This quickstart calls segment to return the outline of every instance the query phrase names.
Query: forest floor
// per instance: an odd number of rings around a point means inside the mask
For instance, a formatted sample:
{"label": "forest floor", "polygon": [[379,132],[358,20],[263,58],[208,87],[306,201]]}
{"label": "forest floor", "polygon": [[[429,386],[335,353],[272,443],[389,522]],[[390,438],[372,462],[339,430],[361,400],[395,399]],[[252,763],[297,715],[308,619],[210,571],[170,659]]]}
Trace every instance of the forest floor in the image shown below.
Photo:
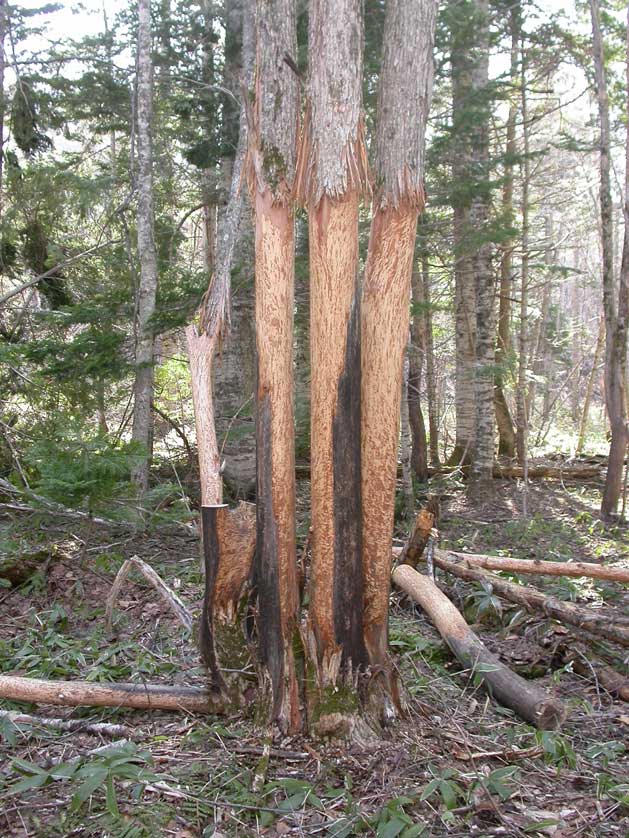
{"label": "forest floor", "polygon": [[[409,711],[371,751],[285,739],[274,742],[266,779],[260,791],[252,791],[252,779],[262,755],[263,737],[248,718],[207,718],[177,713],[19,706],[5,700],[0,707],[53,718],[70,718],[125,726],[113,738],[84,731],[56,731],[46,724],[17,724],[0,717],[0,836],[114,836],[118,838],[255,835],[378,836],[491,836],[495,835],[622,836],[629,834],[629,705],[613,700],[596,681],[586,680],[555,659],[558,642],[570,642],[570,632],[560,624],[521,613],[479,586],[440,576],[442,585],[485,641],[509,665],[564,699],[570,715],[561,732],[538,732],[490,700],[458,666],[430,622],[398,594],[392,596],[391,643],[406,690]],[[123,559],[136,555],[150,563],[196,614],[202,590],[197,537],[173,526],[140,536],[119,529],[24,513],[0,518],[0,549],[6,554],[46,551],[50,560],[22,587],[0,589],[0,672],[45,678],[205,684],[194,642],[144,580],[132,575],[121,592],[112,638],[104,629],[104,601]],[[516,482],[496,481],[495,498],[481,507],[470,505],[461,489],[449,489],[440,527],[442,547],[528,558],[599,561],[629,557],[629,529],[604,527],[597,518],[599,487],[549,482],[530,485],[528,495],[529,520],[522,519],[522,488]],[[627,589],[598,581],[531,578],[533,582],[559,597],[628,613]],[[597,641],[596,653],[627,673],[620,649]],[[114,751],[96,751],[113,742]]]}

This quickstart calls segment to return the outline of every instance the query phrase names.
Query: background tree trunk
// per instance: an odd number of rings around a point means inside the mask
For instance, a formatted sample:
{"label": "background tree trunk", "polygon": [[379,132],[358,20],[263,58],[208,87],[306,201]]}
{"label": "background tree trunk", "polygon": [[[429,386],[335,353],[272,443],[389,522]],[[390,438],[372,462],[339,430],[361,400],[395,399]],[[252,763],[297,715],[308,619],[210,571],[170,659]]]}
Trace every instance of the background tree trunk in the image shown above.
{"label": "background tree trunk", "polygon": [[134,403],[132,438],[145,448],[145,456],[133,475],[141,496],[148,489],[149,466],[152,454],[152,409],[154,368],[154,333],[150,322],[155,310],[158,276],[157,255],[154,236],[153,185],[153,162],[151,133],[153,114],[153,72],[151,54],[150,0],[139,0],[139,13],[137,70],[138,190],[137,229],[138,254],[140,263],[140,277],[136,300],[136,331]]}
{"label": "background tree trunk", "polygon": [[[494,402],[499,439],[498,454],[508,458],[514,458],[516,445],[513,422],[504,390],[504,379],[511,349],[511,299],[513,292],[513,258],[514,240],[510,239],[502,247],[500,270],[498,333],[495,361],[494,392]],[[502,202],[503,215],[509,223],[513,223],[514,158],[516,151],[516,122],[518,110],[515,98],[515,91],[511,93],[506,129],[505,168]],[[511,58],[510,77],[511,85],[515,87],[518,81],[519,41],[520,23],[519,6],[513,6],[510,11],[511,47]]]}
{"label": "background tree trunk", "polygon": [[[603,269],[603,303],[606,337],[605,370],[605,398],[612,436],[605,487],[601,507],[602,518],[609,518],[615,513],[621,490],[624,459],[628,440],[625,391],[626,385],[627,331],[627,317],[629,313],[629,234],[628,230],[629,210],[628,178],[625,185],[625,241],[617,304],[615,298],[612,225],[613,215],[610,175],[611,162],[609,108],[598,0],[590,0],[593,40],[593,53],[600,125],[600,189],[601,237]],[[627,83],[629,91],[629,45],[627,52],[628,69]],[[627,159],[629,162],[629,129],[627,139]]]}
{"label": "background tree trunk", "polygon": [[408,414],[412,441],[411,460],[411,468],[417,479],[421,482],[426,482],[428,478],[428,456],[425,425],[424,418],[421,407],[421,386],[423,362],[426,355],[425,325],[423,308],[425,304],[422,278],[418,270],[413,270],[411,282],[414,310],[411,326],[409,349],[408,354],[409,360],[408,383]]}
{"label": "background tree trunk", "polygon": [[475,0],[477,56],[472,73],[472,95],[476,100],[477,115],[472,128],[472,169],[474,182],[470,221],[476,236],[481,238],[481,242],[474,251],[473,261],[476,307],[476,360],[474,380],[474,387],[476,418],[474,453],[470,475],[475,494],[482,487],[491,485],[494,454],[495,417],[493,403],[495,352],[494,308],[495,284],[491,261],[492,246],[487,239],[490,208],[488,188],[489,178],[489,141],[488,137],[490,110],[486,102],[488,81],[489,47],[489,25],[487,0]]}

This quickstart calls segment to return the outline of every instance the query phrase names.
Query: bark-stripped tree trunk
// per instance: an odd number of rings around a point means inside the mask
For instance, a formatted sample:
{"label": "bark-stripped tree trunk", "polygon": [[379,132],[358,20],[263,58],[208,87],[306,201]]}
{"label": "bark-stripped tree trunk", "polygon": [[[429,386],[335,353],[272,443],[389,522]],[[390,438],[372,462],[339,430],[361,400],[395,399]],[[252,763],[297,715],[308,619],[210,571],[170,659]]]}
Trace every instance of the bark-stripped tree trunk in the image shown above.
{"label": "bark-stripped tree trunk", "polygon": [[291,191],[294,181],[299,82],[283,57],[297,55],[295,0],[265,0],[257,6],[257,57],[256,104],[250,134],[248,176],[255,217],[256,260],[255,300],[256,306],[257,385],[256,394],[257,489],[257,538],[253,585],[257,596],[257,629],[260,658],[272,685],[272,717],[284,732],[296,733],[301,724],[300,697],[295,656],[299,619],[299,599],[295,536],[295,480],[293,380],[294,241],[294,222]]}
{"label": "bark-stripped tree trunk", "polygon": [[132,438],[145,448],[145,456],[133,475],[141,496],[148,489],[149,466],[152,454],[152,410],[154,370],[154,335],[150,320],[155,310],[158,276],[157,255],[154,236],[152,127],[153,113],[153,72],[151,54],[150,0],[139,0],[138,50],[137,55],[137,111],[138,169],[137,247],[140,264],[140,276],[136,302],[136,332],[134,402]]}
{"label": "bark-stripped tree trunk", "polygon": [[[617,303],[615,299],[612,228],[613,214],[610,178],[611,165],[609,108],[598,0],[590,0],[593,38],[593,52],[600,124],[600,189],[601,237],[603,264],[603,303],[606,338],[605,367],[605,400],[612,434],[606,480],[601,507],[602,518],[611,518],[615,512],[621,492],[623,468],[628,439],[626,396],[627,336],[629,309],[629,175],[625,178],[625,235]],[[627,52],[627,93],[629,102],[629,42]],[[629,162],[629,130],[628,126],[626,158]]]}
{"label": "bark-stripped tree trunk", "polygon": [[471,76],[473,97],[477,100],[477,117],[473,125],[471,134],[473,193],[470,215],[470,222],[476,234],[481,240],[473,255],[476,313],[476,332],[474,390],[475,402],[475,432],[474,453],[470,475],[474,493],[491,484],[494,455],[494,441],[495,419],[493,403],[495,350],[494,307],[495,283],[491,262],[492,245],[486,238],[490,209],[489,184],[489,146],[488,133],[490,113],[487,98],[489,51],[489,25],[487,0],[474,0],[477,32],[477,56]]}
{"label": "bark-stripped tree trunk", "polygon": [[[315,0],[310,7],[308,105],[299,152],[296,193],[308,209],[310,253],[311,369],[312,570],[308,624],[306,631],[307,652],[318,686],[310,702],[326,708],[326,694],[340,681],[341,668],[348,675],[366,661],[362,630],[363,596],[361,534],[360,443],[360,303],[357,279],[358,259],[358,205],[369,183],[361,113],[362,59],[362,4],[357,0]],[[327,723],[320,717],[330,715],[316,711],[320,728]]]}
{"label": "bark-stripped tree trunk", "polygon": [[399,400],[404,349],[408,336],[410,284],[418,214],[424,206],[423,180],[425,129],[431,99],[433,72],[433,43],[436,8],[435,0],[422,0],[412,3],[390,0],[386,10],[383,57],[378,103],[376,149],[378,191],[376,195],[364,284],[362,308],[361,417],[363,526],[362,531],[365,586],[364,636],[370,662],[373,666],[386,667],[388,650],[388,610],[391,564],[390,542],[393,534],[396,469],[399,423]]}
{"label": "bark-stripped tree trunk", "polygon": [[[508,365],[511,348],[511,301],[513,285],[513,258],[514,242],[511,238],[502,247],[500,266],[498,329],[494,383],[494,402],[499,439],[498,454],[505,457],[515,458],[516,442],[513,422],[504,390],[505,373]],[[513,92],[510,101],[506,129],[505,168],[502,202],[502,211],[505,218],[509,223],[513,223],[514,159],[516,152],[516,122],[518,110]],[[519,35],[520,27],[519,7],[515,6],[510,10],[511,54],[510,81],[514,88],[518,80]]]}
{"label": "bark-stripped tree trunk", "polygon": [[[242,682],[224,672],[225,668],[233,670],[243,669],[248,660],[244,636],[239,626],[243,602],[250,574],[256,538],[255,515],[251,504],[241,504],[232,511],[222,504],[222,486],[220,455],[216,436],[212,390],[212,372],[215,352],[228,329],[231,270],[233,256],[242,209],[241,178],[247,142],[247,126],[243,104],[240,121],[240,131],[233,169],[229,201],[222,222],[217,244],[216,265],[201,312],[200,327],[190,325],[186,331],[190,363],[201,482],[201,520],[204,552],[205,590],[200,632],[201,653],[209,671],[213,689],[230,694],[232,702],[241,703],[243,699]],[[246,5],[243,23],[243,40],[242,44],[244,85],[251,86],[254,52],[253,9]]]}

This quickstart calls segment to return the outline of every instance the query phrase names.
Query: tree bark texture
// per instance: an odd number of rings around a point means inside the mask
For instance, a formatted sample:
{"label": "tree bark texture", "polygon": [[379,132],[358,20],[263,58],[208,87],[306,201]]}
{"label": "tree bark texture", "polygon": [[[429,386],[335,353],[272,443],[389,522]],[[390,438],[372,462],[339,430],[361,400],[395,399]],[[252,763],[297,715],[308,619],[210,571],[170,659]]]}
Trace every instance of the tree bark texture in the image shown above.
{"label": "tree bark texture", "polygon": [[[505,373],[508,366],[511,347],[511,297],[513,293],[513,257],[514,241],[511,239],[502,245],[500,267],[499,308],[494,383],[494,401],[499,440],[498,452],[501,457],[514,458],[516,451],[515,433],[512,419],[505,393]],[[504,217],[509,223],[513,222],[514,162],[516,151],[516,122],[518,109],[512,93],[507,120],[502,209]],[[518,80],[519,38],[520,23],[518,7],[512,7],[510,11],[511,51],[510,82],[514,87]]]}
{"label": "tree bark texture", "polygon": [[462,19],[460,4],[455,0],[450,0],[447,10],[452,40],[450,59],[452,70],[452,114],[453,126],[452,169],[454,193],[452,199],[455,296],[455,332],[456,354],[455,385],[455,445],[449,461],[453,465],[470,463],[475,436],[475,400],[474,379],[476,340],[476,307],[471,249],[470,206],[468,192],[471,163],[471,148],[469,123],[472,92],[472,74],[474,66],[474,45],[473,32],[467,20]]}
{"label": "tree bark texture", "polygon": [[383,666],[387,658],[388,638],[388,607],[391,566],[390,545],[393,533],[400,394],[404,351],[409,330],[410,286],[418,214],[424,206],[423,180],[425,131],[432,91],[433,69],[433,47],[436,7],[434,0],[409,3],[402,0],[391,0],[386,8],[382,67],[377,111],[376,172],[379,189],[375,197],[362,300],[361,418],[363,547],[365,586],[364,637],[371,665]]}
{"label": "tree bark texture", "polygon": [[310,253],[311,428],[312,556],[310,602],[306,640],[310,663],[316,668],[318,688],[336,683],[342,667],[349,671],[365,663],[362,623],[363,604],[360,463],[360,304],[357,278],[358,262],[358,205],[369,184],[362,130],[362,28],[361,3],[357,0],[315,0],[310,7],[308,100],[299,151],[296,192],[308,209]]}
{"label": "tree bark texture", "polygon": [[492,697],[515,712],[519,717],[542,730],[559,728],[566,717],[566,711],[561,701],[513,672],[495,655],[489,651],[469,627],[463,617],[451,602],[428,577],[422,575],[407,565],[400,565],[393,571],[393,581],[424,609],[455,656],[471,674],[478,677]]}
{"label": "tree bark texture", "polygon": [[[602,518],[609,518],[615,513],[621,491],[624,460],[629,436],[627,428],[626,399],[627,334],[629,310],[629,233],[627,229],[629,193],[628,189],[629,181],[626,176],[625,191],[625,236],[617,303],[615,297],[613,254],[613,209],[611,189],[611,164],[609,106],[598,0],[590,0],[593,54],[600,126],[600,188],[601,236],[603,273],[603,305],[606,335],[605,372],[605,398],[612,436],[606,481],[601,507]],[[629,127],[627,133],[627,158],[629,161]],[[628,62],[627,77],[627,88],[629,101],[629,66]],[[629,62],[629,45],[626,58]]]}
{"label": "tree bark texture", "polygon": [[470,215],[470,222],[480,242],[475,249],[472,261],[474,273],[476,312],[475,372],[474,379],[475,411],[475,432],[474,453],[471,471],[471,481],[477,492],[479,487],[491,483],[494,451],[495,416],[493,408],[495,352],[495,315],[494,311],[495,283],[491,262],[492,246],[487,239],[490,210],[489,179],[489,126],[490,114],[487,100],[489,53],[489,24],[487,0],[474,0],[477,32],[477,56],[471,76],[472,94],[477,100],[477,112],[471,135],[472,174],[474,181]]}
{"label": "tree bark texture", "polygon": [[414,474],[420,482],[426,482],[428,478],[428,455],[425,424],[421,406],[421,386],[423,362],[426,355],[425,325],[423,314],[424,299],[422,279],[418,272],[413,270],[411,282],[414,310],[411,326],[409,349],[408,396],[408,413],[412,440],[411,465]]}
{"label": "tree bark texture", "polygon": [[439,452],[439,402],[435,370],[435,359],[433,335],[432,304],[430,268],[428,258],[428,253],[425,249],[422,255],[422,265],[421,276],[423,295],[423,312],[426,366],[426,388],[428,408],[429,432],[429,445],[430,463],[433,468],[439,467],[440,463]]}
{"label": "tree bark texture", "polygon": [[140,263],[140,275],[136,298],[136,330],[134,404],[132,438],[144,447],[146,455],[133,476],[141,495],[147,490],[150,460],[152,453],[152,409],[154,368],[154,335],[150,320],[155,310],[158,279],[157,255],[154,236],[152,128],[153,114],[153,72],[151,54],[151,25],[149,0],[140,0],[138,8],[139,15],[137,59],[137,110],[138,168],[137,246]]}
{"label": "tree bark texture", "polygon": [[301,725],[300,697],[294,652],[299,620],[299,602],[295,534],[295,462],[293,352],[294,272],[294,222],[291,193],[294,179],[299,82],[283,57],[297,55],[295,0],[272,0],[258,3],[257,26],[257,71],[254,124],[250,129],[249,160],[249,185],[255,215],[256,265],[256,317],[257,378],[256,397],[257,503],[257,540],[254,571],[254,589],[257,596],[257,631],[261,662],[271,679],[273,698],[272,717],[284,732],[295,733]]}

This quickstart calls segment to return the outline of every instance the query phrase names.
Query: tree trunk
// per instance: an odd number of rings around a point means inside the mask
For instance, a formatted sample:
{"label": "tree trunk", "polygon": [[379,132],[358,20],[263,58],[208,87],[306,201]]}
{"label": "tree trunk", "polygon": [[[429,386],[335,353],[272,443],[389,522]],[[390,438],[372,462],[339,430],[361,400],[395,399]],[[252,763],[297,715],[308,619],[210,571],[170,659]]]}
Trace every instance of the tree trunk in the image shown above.
{"label": "tree trunk", "polygon": [[296,193],[308,209],[310,253],[311,367],[312,568],[309,611],[305,635],[308,663],[313,675],[308,698],[313,726],[349,736],[354,731],[355,697],[350,690],[346,701],[335,702],[335,712],[326,710],[338,684],[346,683],[350,674],[366,662],[362,630],[363,596],[360,464],[360,300],[357,280],[358,260],[358,205],[369,181],[361,115],[362,63],[362,4],[357,0],[315,0],[310,8],[308,101],[299,152]]}
{"label": "tree trunk", "polygon": [[361,428],[363,525],[362,530],[365,591],[364,635],[370,664],[386,668],[388,659],[388,611],[391,565],[390,545],[393,533],[399,410],[403,355],[408,333],[411,272],[418,215],[424,204],[423,178],[425,131],[432,90],[433,68],[432,50],[437,3],[431,0],[410,4],[402,0],[390,0],[386,10],[382,67],[377,112],[376,165],[379,190],[376,194],[363,291],[361,385],[362,407]]}
{"label": "tree trunk", "polygon": [[434,352],[432,313],[431,302],[431,281],[427,249],[422,255],[421,275],[424,306],[423,314],[426,367],[426,387],[428,407],[430,464],[434,468],[440,466],[439,449],[439,401],[434,368],[435,357]]}
{"label": "tree trunk", "polygon": [[[625,235],[617,304],[614,298],[615,290],[613,262],[613,242],[612,235],[613,213],[610,179],[611,158],[610,143],[609,107],[605,73],[603,45],[600,23],[600,12],[598,0],[590,0],[593,38],[593,53],[600,125],[600,188],[601,238],[603,262],[603,302],[606,336],[605,371],[605,398],[612,436],[605,487],[601,507],[601,516],[608,519],[614,515],[621,492],[623,467],[628,440],[625,391],[626,385],[627,335],[629,307],[629,174],[625,177]],[[627,92],[629,101],[629,43],[627,53]],[[629,129],[628,125],[626,158],[629,162]]]}
{"label": "tree trunk", "polygon": [[140,277],[136,300],[136,333],[134,403],[132,438],[144,447],[143,459],[133,476],[141,496],[148,488],[149,467],[152,454],[152,409],[154,368],[154,333],[150,322],[155,310],[158,276],[157,255],[154,236],[152,127],[153,119],[153,72],[151,54],[151,25],[149,0],[139,0],[138,52],[137,57],[137,105],[138,173],[137,244],[140,263]]}
{"label": "tree trunk", "polygon": [[487,0],[475,0],[478,53],[471,76],[472,95],[476,100],[477,114],[471,133],[471,154],[474,191],[470,212],[470,222],[476,234],[481,240],[474,253],[472,262],[474,274],[476,309],[476,329],[474,390],[475,402],[475,434],[474,453],[470,475],[473,493],[482,491],[491,484],[494,455],[494,440],[495,420],[493,404],[495,351],[494,307],[495,285],[491,262],[491,244],[488,238],[490,200],[487,185],[490,179],[489,170],[489,141],[488,136],[490,112],[488,102],[489,25]]}
{"label": "tree trunk", "polygon": [[453,465],[470,464],[474,449],[476,428],[475,387],[476,345],[476,315],[475,268],[472,258],[474,249],[473,238],[476,234],[472,227],[470,194],[472,190],[470,184],[473,168],[471,119],[476,119],[473,76],[478,62],[476,38],[477,23],[473,4],[463,12],[458,2],[451,0],[448,9],[452,44],[450,57],[452,70],[452,167],[454,194],[453,203],[453,238],[455,289],[455,333],[456,349],[455,404],[456,424],[455,445],[449,461]]}
{"label": "tree trunk", "polygon": [[4,90],[5,60],[4,46],[7,28],[7,0],[0,0],[0,221],[2,221],[4,213],[3,191],[4,137],[5,99]]}
{"label": "tree trunk", "polygon": [[[504,378],[509,362],[509,356],[511,349],[511,298],[513,291],[513,258],[514,240],[510,239],[501,248],[498,326],[498,337],[496,351],[494,385],[494,402],[499,439],[498,454],[511,459],[515,457],[515,433],[511,415],[504,390]],[[516,152],[516,122],[518,110],[513,93],[510,101],[506,129],[505,168],[502,202],[502,210],[506,221],[513,224],[514,159]],[[517,84],[518,72],[520,18],[518,6],[513,6],[510,11],[511,54],[510,81],[513,86]]]}
{"label": "tree trunk", "polygon": [[257,377],[256,400],[257,495],[257,539],[253,586],[257,597],[257,630],[261,662],[272,684],[272,717],[284,733],[296,733],[301,725],[300,695],[295,654],[299,622],[299,599],[295,536],[295,478],[293,382],[294,242],[294,221],[291,194],[294,179],[299,82],[283,57],[297,55],[295,0],[273,0],[257,3],[257,73],[254,125],[250,129],[248,177],[255,217],[256,243],[256,316]]}
{"label": "tree trunk", "polygon": [[428,456],[424,418],[421,407],[421,382],[423,361],[426,356],[425,323],[423,313],[423,308],[425,304],[422,279],[418,271],[413,271],[411,282],[414,310],[410,333],[408,373],[408,415],[412,440],[411,461],[412,470],[419,482],[426,482],[428,478]]}
{"label": "tree trunk", "polygon": [[599,365],[605,337],[605,328],[604,319],[601,319],[596,342],[592,363],[592,367],[588,379],[581,417],[579,431],[578,441],[575,454],[578,455],[582,454],[585,444],[590,405],[594,389],[594,385],[599,369]]}

